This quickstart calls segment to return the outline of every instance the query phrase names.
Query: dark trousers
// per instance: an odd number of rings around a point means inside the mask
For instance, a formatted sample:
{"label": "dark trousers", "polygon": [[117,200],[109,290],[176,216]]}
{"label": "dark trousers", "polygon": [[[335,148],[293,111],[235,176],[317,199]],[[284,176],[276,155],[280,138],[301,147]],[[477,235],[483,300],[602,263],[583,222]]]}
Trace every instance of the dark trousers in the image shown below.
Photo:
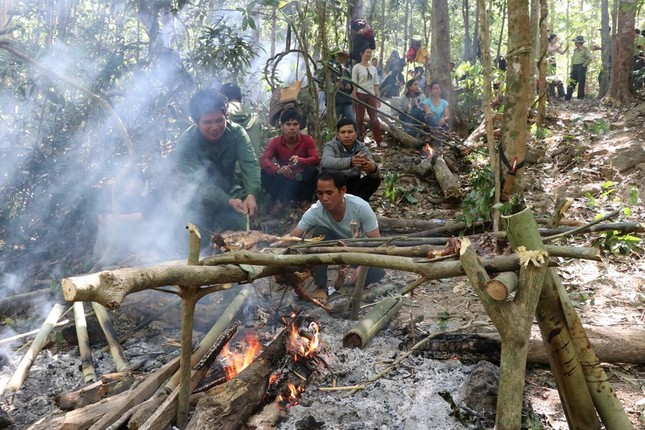
{"label": "dark trousers", "polygon": [[[549,96],[552,97],[556,97],[560,98],[565,97],[565,91],[563,83],[559,79],[557,80],[553,80],[549,82],[548,81],[547,87],[549,92]],[[556,92],[557,89],[557,94]]]}
{"label": "dark trousers", "polygon": [[369,201],[370,198],[378,188],[381,181],[381,177],[373,177],[366,175],[361,178],[357,176],[355,177],[347,177],[347,193],[357,196],[361,198],[366,201]]}
{"label": "dark trousers", "polygon": [[372,94],[357,93],[357,98],[366,104],[356,102],[356,119],[360,138],[365,139],[364,119],[366,110],[369,117],[375,141],[380,144],[382,141],[382,137],[377,108],[378,101]]}
{"label": "dark trousers", "polygon": [[577,95],[577,99],[584,99],[585,94],[586,72],[587,68],[581,64],[576,64],[572,66],[572,70],[570,75],[570,79],[567,90],[566,100],[571,100],[576,85],[578,86]]}
{"label": "dark trousers", "polygon": [[403,130],[407,133],[415,137],[419,134],[418,130],[423,128],[423,124],[425,120],[425,114],[423,110],[419,108],[414,108],[408,113],[399,115],[399,119],[403,122]]}
{"label": "dark trousers", "polygon": [[293,201],[298,202],[307,201],[311,202],[314,194],[318,169],[314,166],[306,166],[302,173],[296,174],[296,178],[288,178],[282,175],[268,173],[263,170],[261,173],[262,184],[265,190],[271,195],[274,200],[285,202]]}
{"label": "dark trousers", "polygon": [[[326,265],[315,266],[314,273],[314,284],[320,288],[327,288],[327,272],[328,266]],[[370,267],[368,270],[365,283],[367,285],[378,282],[384,277],[385,273],[384,269],[376,267]],[[324,236],[326,240],[336,240],[347,239],[340,237],[335,233],[324,227],[315,227],[312,231],[313,237]]]}

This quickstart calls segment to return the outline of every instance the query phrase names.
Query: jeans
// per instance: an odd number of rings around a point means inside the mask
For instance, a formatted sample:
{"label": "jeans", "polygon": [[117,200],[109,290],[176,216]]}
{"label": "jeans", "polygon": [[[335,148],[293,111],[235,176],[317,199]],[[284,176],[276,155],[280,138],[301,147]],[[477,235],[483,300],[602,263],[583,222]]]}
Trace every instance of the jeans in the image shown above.
{"label": "jeans", "polygon": [[348,104],[344,103],[346,104],[336,104],[335,107],[336,114],[338,119],[340,119],[341,115],[355,122],[356,122],[356,119],[353,107],[353,104]]}

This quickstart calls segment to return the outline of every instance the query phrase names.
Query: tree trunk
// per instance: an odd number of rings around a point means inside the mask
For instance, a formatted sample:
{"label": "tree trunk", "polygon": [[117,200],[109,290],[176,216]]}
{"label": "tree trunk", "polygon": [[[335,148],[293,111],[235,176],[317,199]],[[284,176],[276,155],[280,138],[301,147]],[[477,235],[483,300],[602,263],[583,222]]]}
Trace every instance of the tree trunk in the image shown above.
{"label": "tree trunk", "polygon": [[604,100],[616,107],[625,105],[633,99],[633,79],[634,57],[634,30],[635,26],[634,5],[634,0],[620,0],[618,10],[617,31],[615,42],[613,48],[612,65],[612,69],[608,93],[605,97]]}
{"label": "tree trunk", "polygon": [[611,67],[611,54],[612,50],[610,21],[609,16],[609,0],[601,0],[601,7],[600,5],[601,13],[601,57],[602,63],[600,77],[599,93],[598,97],[603,98],[607,93],[609,86]]}
{"label": "tree trunk", "polygon": [[[506,87],[504,119],[501,142],[501,146],[509,165],[502,168],[502,177],[509,181],[513,163],[516,158],[518,164],[524,162],[526,155],[526,147],[529,137],[527,124],[528,112],[533,92],[533,86],[532,79],[534,66],[531,57],[531,48],[533,39],[529,21],[529,5],[528,0],[508,0],[508,49],[506,79]],[[511,192],[523,194],[523,168],[518,168],[514,175],[514,182]]]}
{"label": "tree trunk", "polygon": [[446,43],[445,37],[450,34],[450,20],[449,9],[447,0],[432,0],[432,17],[433,21],[432,44],[432,48],[430,64],[430,76],[426,76],[428,85],[431,80],[437,80],[441,86],[442,92],[442,97],[448,101],[450,108],[451,117],[449,121],[452,128],[457,105],[454,88],[451,76],[451,56],[450,43]]}

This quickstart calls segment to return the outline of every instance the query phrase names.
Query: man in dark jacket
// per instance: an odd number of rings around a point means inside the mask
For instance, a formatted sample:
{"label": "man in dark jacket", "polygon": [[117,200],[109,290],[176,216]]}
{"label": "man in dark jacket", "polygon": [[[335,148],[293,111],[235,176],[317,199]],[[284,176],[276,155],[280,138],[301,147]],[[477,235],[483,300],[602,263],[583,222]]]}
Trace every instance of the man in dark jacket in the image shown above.
{"label": "man in dark jacket", "polygon": [[323,169],[342,174],[347,178],[347,192],[368,201],[381,183],[379,170],[368,147],[357,139],[357,127],[355,122],[346,118],[341,118],[337,123],[337,133],[336,137],[324,145],[321,164]]}
{"label": "man in dark jacket", "polygon": [[226,97],[213,90],[201,90],[192,97],[189,107],[191,117],[195,123],[181,134],[177,142],[175,151],[171,156],[175,175],[175,199],[187,208],[186,221],[196,224],[202,231],[214,231],[217,224],[222,230],[241,230],[247,228],[247,218],[256,214],[257,210],[256,196],[260,189],[260,167],[249,138],[243,127],[228,120]]}

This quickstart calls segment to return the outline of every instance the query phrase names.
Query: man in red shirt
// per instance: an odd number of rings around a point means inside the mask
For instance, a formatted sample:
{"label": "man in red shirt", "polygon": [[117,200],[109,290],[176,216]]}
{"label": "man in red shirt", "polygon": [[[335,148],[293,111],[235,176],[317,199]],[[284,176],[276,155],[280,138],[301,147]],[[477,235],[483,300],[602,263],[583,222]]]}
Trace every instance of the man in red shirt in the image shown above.
{"label": "man in red shirt", "polygon": [[276,212],[291,201],[298,203],[304,208],[308,208],[311,203],[315,189],[316,179],[320,157],[313,138],[300,132],[302,118],[296,109],[291,108],[284,110],[280,117],[282,135],[271,139],[260,159],[262,186],[269,193],[276,202],[272,212]]}

